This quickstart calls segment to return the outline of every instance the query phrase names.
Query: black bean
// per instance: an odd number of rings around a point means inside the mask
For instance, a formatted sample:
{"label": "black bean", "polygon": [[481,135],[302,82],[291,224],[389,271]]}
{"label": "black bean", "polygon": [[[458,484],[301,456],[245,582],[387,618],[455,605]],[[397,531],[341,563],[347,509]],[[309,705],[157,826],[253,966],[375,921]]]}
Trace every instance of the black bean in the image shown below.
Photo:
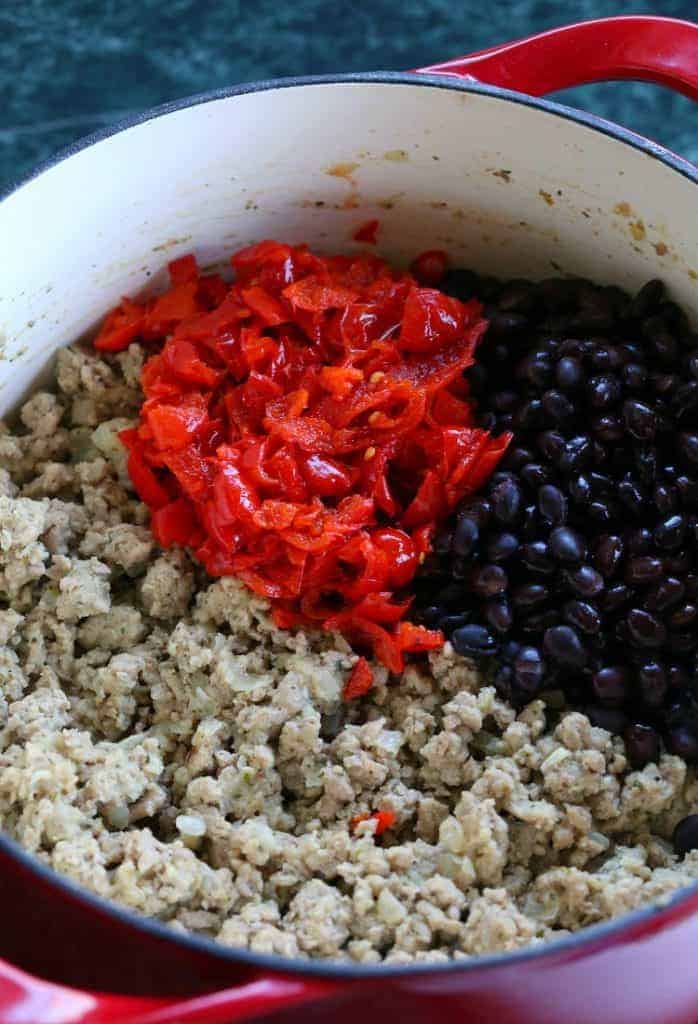
{"label": "black bean", "polygon": [[492,507],[490,501],[483,497],[469,498],[461,509],[461,514],[474,520],[481,530],[489,521],[492,514]]}
{"label": "black bean", "polygon": [[654,528],[654,540],[658,547],[667,550],[680,547],[684,539],[686,528],[686,521],[684,516],[680,515],[671,515]]}
{"label": "black bean", "polygon": [[472,623],[464,626],[454,632],[451,639],[454,648],[458,654],[475,656],[492,654],[496,648],[496,642],[492,636],[485,627]]}
{"label": "black bean", "polygon": [[645,317],[658,307],[664,296],[664,286],[662,282],[656,278],[647,282],[640,290],[630,304],[629,315],[633,318],[641,319]]}
{"label": "black bean", "polygon": [[698,725],[693,723],[675,724],[669,728],[665,735],[665,743],[669,752],[681,758],[689,763],[696,763],[698,759]]}
{"label": "black bean", "polygon": [[639,391],[643,390],[647,382],[648,376],[646,367],[637,363],[629,362],[623,368],[622,375],[626,388],[633,391]]}
{"label": "black bean", "polygon": [[505,633],[509,631],[513,623],[513,614],[510,606],[506,598],[500,596],[492,598],[483,604],[483,616],[490,627],[497,633]]}
{"label": "black bean", "polygon": [[591,424],[595,436],[605,443],[617,441],[623,437],[624,433],[624,428],[617,416],[610,414],[603,414],[592,419]]}
{"label": "black bean", "polygon": [[628,614],[626,621],[630,639],[639,646],[646,648],[657,648],[662,646],[666,639],[666,629],[662,622],[645,610],[638,608],[632,608]]}
{"label": "black bean", "polygon": [[698,407],[698,380],[693,380],[681,385],[672,396],[671,405],[672,410],[677,417],[681,419],[688,413],[690,413]]}
{"label": "black bean", "polygon": [[568,624],[576,628],[586,634],[594,634],[598,633],[601,627],[601,618],[598,612],[594,606],[588,602],[573,600],[565,604],[563,611],[563,617]]}
{"label": "black bean", "polygon": [[627,725],[627,717],[624,712],[618,709],[593,706],[589,706],[584,709],[584,712],[593,726],[604,729],[612,733],[619,734],[623,733]]}
{"label": "black bean", "polygon": [[627,583],[631,585],[651,583],[659,580],[663,573],[663,563],[661,559],[646,555],[644,556],[637,556],[629,559],[625,569],[625,578]]}
{"label": "black bean", "polygon": [[501,468],[521,472],[523,466],[534,458],[533,452],[529,449],[521,446],[516,446],[508,449],[500,464]]}
{"label": "black bean", "polygon": [[698,815],[692,814],[682,819],[675,827],[672,839],[675,852],[679,857],[683,857],[689,852],[698,848]]}
{"label": "black bean", "polygon": [[519,547],[519,540],[517,536],[509,532],[503,531],[492,536],[487,540],[486,549],[487,558],[492,562],[497,563],[505,561],[514,555]]}
{"label": "black bean", "polygon": [[591,483],[588,477],[581,473],[579,476],[571,478],[568,484],[568,489],[570,496],[575,503],[584,505],[590,500],[592,493]]}
{"label": "black bean", "polygon": [[674,577],[665,577],[657,586],[649,590],[645,596],[644,607],[651,612],[663,612],[680,602],[685,592],[684,582]]}
{"label": "black bean", "polygon": [[577,563],[582,561],[586,554],[586,545],[583,538],[577,531],[565,526],[558,526],[551,531],[549,542],[551,554],[559,561],[566,563]]}
{"label": "black bean", "polygon": [[473,297],[476,293],[476,288],[481,295],[479,288],[480,283],[476,274],[470,270],[462,269],[454,269],[448,271],[440,283],[439,287],[448,294],[456,297],[464,301]]}
{"label": "black bean", "polygon": [[578,473],[589,465],[592,459],[593,452],[590,440],[586,435],[578,435],[565,442],[562,451],[557,460],[557,464],[561,472],[567,474]]}
{"label": "black bean", "polygon": [[609,578],[613,576],[617,570],[623,557],[624,551],[624,547],[622,539],[616,535],[604,534],[598,539],[596,550],[594,557],[595,565],[605,578]]}
{"label": "black bean", "polygon": [[497,594],[502,593],[507,589],[508,583],[508,578],[506,573],[500,566],[496,565],[485,564],[476,568],[473,572],[470,581],[472,591],[478,595],[484,597],[491,597]]}
{"label": "black bean", "polygon": [[541,611],[527,614],[522,618],[521,625],[522,632],[539,634],[545,630],[558,624],[560,619],[560,614],[556,609],[552,608]]}
{"label": "black bean", "polygon": [[667,647],[670,652],[675,655],[685,655],[691,653],[698,647],[698,636],[694,629],[687,632],[670,632],[667,642]]}
{"label": "black bean", "polygon": [[639,722],[628,726],[624,733],[625,746],[629,762],[633,768],[639,769],[651,762],[658,762],[660,750],[659,737],[655,729],[651,726]]}
{"label": "black bean", "polygon": [[470,617],[469,613],[461,613],[459,614],[451,614],[442,616],[438,622],[438,627],[443,631],[446,636],[450,636],[454,630],[463,626],[468,622]]}
{"label": "black bean", "polygon": [[664,556],[663,561],[664,567],[668,573],[672,575],[681,576],[691,568],[693,563],[693,557],[691,552],[687,550],[679,550],[681,551],[672,552]]}
{"label": "black bean", "polygon": [[537,436],[536,441],[537,446],[546,459],[556,464],[563,452],[565,447],[565,438],[558,431],[549,430],[541,433]]}
{"label": "black bean", "polygon": [[543,390],[548,386],[551,381],[552,375],[552,361],[550,357],[547,353],[536,353],[527,357],[521,362],[517,368],[517,375],[522,376],[529,384],[538,389]]}
{"label": "black bean", "polygon": [[689,674],[683,666],[676,664],[670,664],[667,669],[667,673],[668,689],[675,691],[684,690],[689,686],[690,680]]}
{"label": "black bean", "polygon": [[542,406],[545,413],[549,420],[556,424],[560,424],[571,418],[575,413],[575,409],[573,405],[565,395],[560,390],[550,389],[543,394],[542,399]]}
{"label": "black bean", "polygon": [[661,398],[665,398],[671,395],[676,389],[679,383],[679,379],[675,373],[651,373],[649,380],[651,387],[655,394]]}
{"label": "black bean", "polygon": [[441,606],[431,605],[433,606],[428,606],[421,611],[420,618],[422,623],[429,628],[436,628],[443,614],[443,609]]}
{"label": "black bean", "polygon": [[688,354],[686,362],[686,370],[693,378],[698,379],[698,350]]}
{"label": "black bean", "polygon": [[496,391],[491,400],[493,408],[498,412],[509,412],[513,410],[520,400],[517,392],[510,390]]}
{"label": "black bean", "polygon": [[639,527],[629,531],[625,536],[625,543],[628,551],[634,555],[640,555],[646,553],[650,549],[653,539],[652,532],[646,527]]}
{"label": "black bean", "polygon": [[638,671],[638,682],[643,704],[649,708],[657,708],[662,705],[668,688],[668,682],[664,666],[656,661],[649,661],[642,664]]}
{"label": "black bean", "polygon": [[594,408],[601,410],[605,410],[617,402],[621,395],[621,384],[615,376],[602,375],[590,378],[586,388],[586,392],[590,403]]}
{"label": "black bean", "polygon": [[521,490],[513,480],[507,480],[497,484],[491,495],[493,514],[496,519],[505,524],[511,523],[517,518],[521,504]]}
{"label": "black bean", "polygon": [[583,565],[567,572],[565,577],[568,584],[573,591],[587,598],[596,596],[602,592],[604,588],[604,581],[601,575],[592,567],[588,565]]}
{"label": "black bean", "polygon": [[547,482],[550,478],[550,472],[546,467],[539,463],[529,462],[520,469],[520,479],[529,487],[536,489]]}
{"label": "black bean", "polygon": [[496,312],[489,316],[489,329],[493,334],[501,336],[509,336],[526,329],[529,323],[528,317],[520,313],[508,312]]}
{"label": "black bean", "polygon": [[681,502],[683,507],[690,509],[698,508],[698,478],[693,478],[681,473],[676,479],[676,486],[679,492]]}
{"label": "black bean", "polygon": [[468,516],[463,516],[459,520],[454,531],[452,545],[453,550],[458,556],[465,557],[470,555],[479,538],[479,528],[476,520]]}
{"label": "black bean", "polygon": [[596,524],[602,527],[609,527],[618,518],[617,509],[613,502],[605,501],[592,501],[588,507],[588,514],[590,519]]}
{"label": "black bean", "polygon": [[525,567],[536,573],[548,575],[555,571],[555,562],[550,553],[547,543],[542,540],[528,542],[523,545],[520,552],[521,561]]}
{"label": "black bean", "polygon": [[543,640],[545,649],[550,658],[559,664],[573,668],[583,668],[587,659],[587,653],[577,633],[572,627],[566,625],[552,626],[545,631]]}
{"label": "black bean", "polygon": [[523,646],[516,656],[513,667],[516,683],[527,693],[531,694],[536,692],[542,683],[545,671],[545,663],[538,649],[532,646]]}
{"label": "black bean", "polygon": [[512,589],[511,596],[511,600],[516,607],[526,608],[538,605],[546,600],[550,594],[549,588],[543,584],[537,583],[520,584]]}
{"label": "black bean", "polygon": [[582,362],[577,358],[573,356],[565,356],[558,361],[555,370],[555,376],[558,386],[564,390],[569,391],[573,391],[578,389],[583,386],[586,380],[586,374],[584,370]]}
{"label": "black bean", "polygon": [[677,443],[679,452],[685,460],[693,465],[698,465],[698,432],[680,432]]}
{"label": "black bean", "polygon": [[634,594],[632,590],[624,584],[619,583],[609,587],[599,599],[599,605],[603,612],[611,612],[616,610],[626,604],[633,598]]}
{"label": "black bean", "polygon": [[676,511],[679,505],[679,493],[677,487],[664,483],[659,483],[655,485],[652,495],[652,500],[658,511],[661,515],[667,516]]}
{"label": "black bean", "polygon": [[513,696],[512,692],[513,672],[512,668],[508,665],[499,665],[493,676],[493,684],[498,694],[505,700],[511,701]]}
{"label": "black bean", "polygon": [[614,707],[621,706],[628,697],[628,679],[626,669],[621,666],[607,666],[594,673],[592,680],[592,688],[599,701],[605,706]]}
{"label": "black bean", "polygon": [[654,437],[656,430],[656,414],[651,407],[636,399],[627,399],[622,406],[622,414],[626,429],[635,438],[640,441],[648,441]]}
{"label": "black bean", "polygon": [[526,311],[531,309],[534,304],[533,285],[529,282],[524,280],[510,281],[500,292],[497,298],[497,304],[500,309],[508,311]]}
{"label": "black bean", "polygon": [[567,515],[567,501],[561,490],[553,485],[546,484],[539,488],[537,495],[537,502],[540,515],[548,522],[555,525],[559,525],[565,522]]}
{"label": "black bean", "polygon": [[695,626],[698,622],[698,605],[691,602],[685,602],[672,612],[668,619],[669,628],[677,630],[683,630]]}

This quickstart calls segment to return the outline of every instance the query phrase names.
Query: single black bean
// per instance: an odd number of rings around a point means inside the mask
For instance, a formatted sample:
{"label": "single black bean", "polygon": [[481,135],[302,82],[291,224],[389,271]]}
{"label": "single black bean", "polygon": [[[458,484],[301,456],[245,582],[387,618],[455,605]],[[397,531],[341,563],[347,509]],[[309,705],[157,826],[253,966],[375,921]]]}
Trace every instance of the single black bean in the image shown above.
{"label": "single black bean", "polygon": [[668,622],[670,629],[679,630],[687,629],[695,626],[698,622],[698,605],[691,602],[685,602],[673,611],[669,617]]}
{"label": "single black bean", "polygon": [[457,614],[450,614],[442,616],[438,622],[438,626],[446,636],[450,636],[454,630],[463,626],[469,621],[470,613],[464,612]]}
{"label": "single black bean", "polygon": [[679,492],[675,486],[662,482],[655,485],[652,495],[652,500],[660,515],[667,516],[676,511],[679,505]]}
{"label": "single black bean", "polygon": [[431,605],[423,609],[420,614],[420,618],[422,623],[429,628],[436,628],[443,614],[443,609],[441,606]]}
{"label": "single black bean", "polygon": [[522,482],[533,489],[536,489],[550,480],[550,471],[540,463],[529,462],[522,467],[519,474]]}
{"label": "single black bean", "polygon": [[548,575],[554,572],[556,567],[548,546],[546,542],[542,540],[531,541],[523,545],[520,551],[520,559],[524,566],[536,574]]}
{"label": "single black bean", "polygon": [[586,388],[586,393],[589,401],[592,407],[601,410],[607,409],[618,401],[621,395],[621,385],[619,380],[614,376],[603,375],[590,378]]}
{"label": "single black bean", "polygon": [[520,472],[523,466],[534,458],[533,452],[529,449],[521,446],[516,446],[508,449],[500,464],[503,469],[512,470]]}
{"label": "single black bean", "polygon": [[573,405],[565,395],[560,391],[555,389],[551,389],[543,393],[542,400],[542,406],[545,413],[549,420],[556,424],[560,424],[565,422],[575,415],[575,409]]}
{"label": "single black bean", "polygon": [[593,451],[590,439],[585,435],[578,435],[565,442],[562,451],[557,460],[558,468],[566,475],[579,472],[588,466],[592,459]]}
{"label": "single black bean", "polygon": [[680,453],[685,460],[693,465],[698,465],[698,432],[681,432],[678,437],[677,445]]}
{"label": "single black bean", "polygon": [[499,521],[506,524],[513,522],[517,518],[521,505],[521,491],[518,485],[512,480],[505,480],[495,487],[491,495],[492,508],[494,517]]}
{"label": "single black bean", "polygon": [[647,555],[642,556],[636,556],[629,559],[625,568],[625,579],[628,584],[633,585],[657,582],[661,577],[663,573],[663,563],[661,559]]}
{"label": "single black bean", "polygon": [[584,597],[595,597],[603,591],[605,585],[602,576],[592,567],[588,565],[583,565],[569,571],[565,575],[566,581],[571,589]]}
{"label": "single black bean", "polygon": [[694,628],[686,632],[671,632],[668,637],[667,643],[667,647],[670,652],[675,655],[685,655],[691,653],[698,647],[698,633],[697,635]]}
{"label": "single black bean", "polygon": [[687,550],[681,550],[669,553],[664,556],[663,561],[664,567],[669,574],[681,577],[685,573],[693,566],[693,556],[691,551]]}
{"label": "single black bean", "polygon": [[622,734],[628,723],[627,717],[625,713],[619,709],[594,706],[584,707],[584,712],[593,726],[604,729],[615,734]]}
{"label": "single black bean", "polygon": [[627,399],[622,406],[623,421],[628,432],[636,439],[640,441],[649,441],[654,437],[656,430],[656,414],[652,408],[637,399]]}
{"label": "single black bean", "polygon": [[661,280],[654,279],[647,282],[640,290],[631,302],[629,310],[629,316],[638,319],[642,319],[655,310],[661,302],[664,296],[664,286]]}
{"label": "single black bean", "polygon": [[663,612],[679,603],[683,598],[685,591],[684,582],[674,577],[666,577],[645,594],[644,607],[651,612]]}
{"label": "single black bean", "polygon": [[494,335],[510,337],[510,335],[517,334],[527,328],[529,323],[528,317],[520,313],[510,312],[494,312],[489,317],[489,329]]}
{"label": "single black bean", "polygon": [[604,706],[613,707],[621,706],[626,701],[628,694],[628,677],[626,669],[621,666],[607,666],[594,673],[592,680],[592,687],[595,695]]}
{"label": "single black bean", "polygon": [[675,514],[669,516],[657,525],[654,530],[654,540],[658,547],[668,550],[680,547],[684,539],[686,528],[686,520],[684,516]]}
{"label": "single black bean", "polygon": [[479,527],[476,520],[468,516],[463,516],[458,520],[453,534],[452,549],[458,556],[465,557],[470,555],[479,538]]}
{"label": "single black bean", "polygon": [[582,363],[579,358],[572,356],[565,356],[558,361],[555,370],[555,378],[559,387],[566,391],[573,391],[582,387],[586,380],[586,374]]}
{"label": "single black bean", "polygon": [[594,417],[591,422],[591,426],[595,436],[605,443],[618,441],[624,436],[624,427],[616,415],[606,413],[599,416]]}
{"label": "single black bean", "polygon": [[545,675],[545,663],[538,649],[532,646],[523,646],[518,653],[514,661],[514,675],[517,685],[523,689],[526,693],[533,694],[539,689]]}
{"label": "single black bean", "polygon": [[508,701],[512,700],[512,693],[513,671],[510,665],[499,665],[493,676],[493,684],[499,696]]}
{"label": "single black bean", "polygon": [[627,532],[625,536],[625,542],[628,552],[634,555],[639,555],[644,554],[650,550],[653,538],[652,532],[646,527],[639,527]]}
{"label": "single black bean", "polygon": [[682,665],[674,664],[670,664],[667,668],[667,673],[668,689],[671,691],[681,691],[686,690],[690,682],[690,677],[688,671]]}
{"label": "single black bean", "polygon": [[512,589],[511,596],[512,603],[518,608],[526,608],[538,605],[545,601],[550,595],[550,590],[546,585],[538,583],[524,583],[517,586]]}
{"label": "single black bean", "polygon": [[520,396],[514,390],[502,390],[494,393],[491,399],[491,403],[494,409],[498,412],[510,412],[515,408],[520,400]]}
{"label": "single black bean", "polygon": [[639,391],[643,390],[647,383],[648,375],[646,367],[641,364],[630,362],[623,367],[622,374],[622,379],[627,389],[634,391]]}
{"label": "single black bean", "polygon": [[582,561],[586,554],[586,544],[581,534],[569,527],[563,526],[557,526],[551,532],[549,540],[550,551],[557,560],[566,563],[577,563]]}
{"label": "single black bean", "polygon": [[506,572],[498,565],[485,564],[476,568],[473,572],[470,581],[473,592],[482,597],[491,597],[505,591],[508,585],[508,578]]}
{"label": "single black bean", "polygon": [[500,596],[492,598],[483,604],[483,616],[490,627],[497,633],[505,633],[510,630],[514,619],[512,610],[510,605],[506,598]]}
{"label": "single black bean", "polygon": [[492,515],[492,506],[490,501],[483,497],[475,497],[467,500],[465,504],[461,507],[461,514],[474,520],[481,530],[489,521]]}
{"label": "single black bean", "polygon": [[537,502],[540,515],[548,522],[554,525],[558,525],[565,522],[567,515],[567,502],[565,496],[559,488],[549,484],[545,484],[539,488],[537,495]]}
{"label": "single black bean", "polygon": [[587,654],[577,632],[571,627],[566,625],[552,626],[545,631],[543,641],[546,652],[552,660],[562,665],[573,668],[583,668],[587,659]]}
{"label": "single black bean", "polygon": [[695,410],[698,405],[698,380],[692,380],[681,385],[676,391],[672,397],[671,406],[674,415],[681,419],[687,414]]}
{"label": "single black bean", "polygon": [[538,635],[547,629],[557,625],[560,620],[560,614],[558,610],[554,608],[550,608],[543,611],[535,612],[528,614],[522,619],[520,628],[524,632]]}
{"label": "single black bean", "polygon": [[491,536],[488,540],[486,546],[486,551],[488,560],[495,563],[503,562],[510,558],[515,554],[519,547],[519,538],[512,533],[504,531]]}
{"label": "single black bean", "polygon": [[552,430],[548,430],[537,435],[536,442],[538,448],[546,459],[556,464],[559,460],[565,448],[565,438],[559,432]]}
{"label": "single black bean", "polygon": [[451,641],[456,652],[462,655],[470,656],[487,655],[494,653],[497,643],[485,627],[472,623],[456,630],[451,637]]}
{"label": "single black bean", "polygon": [[591,483],[588,477],[581,473],[579,476],[571,478],[568,484],[568,491],[572,499],[576,504],[581,505],[588,503],[592,495],[592,490]]}
{"label": "single black bean", "polygon": [[611,585],[599,599],[599,605],[602,611],[607,612],[612,612],[617,610],[630,601],[634,597],[634,593],[627,585],[620,583]]}
{"label": "single black bean", "polygon": [[698,814],[691,814],[682,819],[675,827],[672,839],[675,853],[680,857],[684,857],[689,852],[698,848]]}
{"label": "single black bean", "polygon": [[651,762],[658,762],[660,749],[659,735],[652,726],[641,723],[635,723],[628,726],[624,733],[624,738],[628,760],[633,768],[639,769]]}
{"label": "single black bean", "polygon": [[662,646],[666,639],[666,629],[662,622],[649,612],[639,608],[632,608],[628,614],[626,621],[630,638],[637,646],[647,648],[657,648]]}
{"label": "single black bean", "polygon": [[665,735],[665,741],[668,751],[689,763],[696,763],[698,759],[698,724],[688,723],[677,724],[669,728]]}
{"label": "single black bean", "polygon": [[618,518],[617,507],[613,502],[597,500],[591,502],[588,507],[588,514],[591,520],[599,526],[608,528]]}
{"label": "single black bean", "polygon": [[595,565],[605,578],[611,578],[617,571],[623,557],[624,551],[624,545],[622,540],[618,535],[604,534],[598,540],[594,557]]}
{"label": "single black bean", "polygon": [[649,708],[657,708],[662,705],[668,688],[668,682],[664,666],[658,662],[653,660],[644,663],[639,667],[637,679],[643,704]]}
{"label": "single black bean", "polygon": [[594,634],[598,633],[601,627],[601,617],[595,607],[588,602],[577,600],[573,600],[565,604],[563,611],[563,617],[568,624],[576,628],[586,634]]}
{"label": "single black bean", "polygon": [[693,509],[698,508],[698,479],[684,474],[678,475],[675,482],[679,493],[682,506],[687,509]]}

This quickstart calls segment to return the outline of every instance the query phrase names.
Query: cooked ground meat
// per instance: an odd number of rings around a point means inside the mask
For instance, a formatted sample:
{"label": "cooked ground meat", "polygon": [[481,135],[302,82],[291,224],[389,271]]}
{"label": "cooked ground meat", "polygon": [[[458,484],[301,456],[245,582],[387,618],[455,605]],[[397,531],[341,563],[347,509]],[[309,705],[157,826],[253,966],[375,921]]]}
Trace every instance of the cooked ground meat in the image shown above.
{"label": "cooked ground meat", "polygon": [[[622,742],[582,716],[534,702],[518,715],[450,644],[426,661],[415,660],[398,681],[374,664],[376,685],[366,698],[346,704],[340,693],[357,657],[340,637],[275,629],[262,602],[233,579],[210,580],[181,551],[159,552],[148,530],[147,513],[130,488],[118,435],[138,410],[141,351],[135,344],[124,354],[103,359],[77,346],[58,354],[57,393],[38,392],[23,406],[16,429],[0,428],[0,824],[40,860],[103,896],[184,929],[261,952],[390,963],[471,956],[541,942],[655,901],[698,878],[698,850],[678,860],[668,840],[677,821],[698,808],[697,776],[678,757],[665,755],[639,772],[630,770]],[[378,809],[395,813],[394,827],[376,836],[376,819],[353,820]]]}

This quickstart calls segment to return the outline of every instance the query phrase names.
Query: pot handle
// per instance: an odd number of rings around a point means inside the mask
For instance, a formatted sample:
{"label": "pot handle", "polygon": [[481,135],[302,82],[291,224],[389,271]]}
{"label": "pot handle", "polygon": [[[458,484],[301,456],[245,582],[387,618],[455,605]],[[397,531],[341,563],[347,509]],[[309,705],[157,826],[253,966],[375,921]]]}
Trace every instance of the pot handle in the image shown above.
{"label": "pot handle", "polygon": [[64,987],[31,976],[0,959],[0,1024],[88,1024],[171,1024],[175,1020],[180,1024],[232,1024],[239,1021],[251,1021],[257,1016],[298,1004],[319,1002],[336,994],[344,987],[340,983],[290,976],[261,976],[238,986],[205,994],[182,998],[154,998],[103,994]]}
{"label": "pot handle", "polygon": [[443,63],[417,69],[423,73],[451,74],[537,96],[561,89],[597,81],[626,79],[652,82],[665,85],[694,99],[698,99],[698,24],[671,18],[648,16],[621,16],[588,21],[554,29],[523,39],[506,43]]}

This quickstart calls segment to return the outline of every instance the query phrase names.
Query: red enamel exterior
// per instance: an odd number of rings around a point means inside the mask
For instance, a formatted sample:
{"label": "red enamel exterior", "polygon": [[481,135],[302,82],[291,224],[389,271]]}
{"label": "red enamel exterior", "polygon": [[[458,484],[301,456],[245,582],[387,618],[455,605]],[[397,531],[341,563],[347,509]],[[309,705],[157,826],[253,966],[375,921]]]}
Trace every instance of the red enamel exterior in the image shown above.
{"label": "red enamel exterior", "polygon": [[[337,1024],[382,1024],[388,1018],[407,1024],[436,1020],[444,1024],[693,1024],[698,1020],[698,984],[693,955],[698,942],[698,891],[666,908],[598,935],[539,953],[500,957],[496,962],[445,970],[415,970],[352,978],[327,968],[304,971],[300,964],[287,974],[216,954],[215,949],[179,944],[156,932],[137,928],[120,914],[85,899],[33,869],[6,849],[0,849],[0,888],[3,909],[0,954],[0,1024],[227,1024],[256,1018],[310,1024],[330,1019]],[[698,99],[698,25],[664,18],[622,17],[569,26],[421,70],[463,76],[537,96],[553,90],[593,81],[625,78],[658,82]]]}

